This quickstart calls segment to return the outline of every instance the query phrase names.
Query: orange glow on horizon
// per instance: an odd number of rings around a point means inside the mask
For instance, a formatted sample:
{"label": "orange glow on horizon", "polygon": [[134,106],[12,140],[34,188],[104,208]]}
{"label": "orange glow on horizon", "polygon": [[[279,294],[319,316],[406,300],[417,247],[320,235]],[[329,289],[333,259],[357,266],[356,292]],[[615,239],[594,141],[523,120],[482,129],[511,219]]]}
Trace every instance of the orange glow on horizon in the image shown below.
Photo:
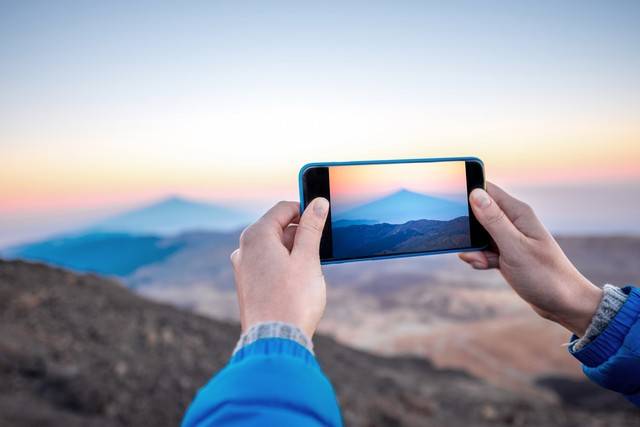
{"label": "orange glow on horizon", "polygon": [[[527,138],[480,132],[475,137],[452,133],[448,140],[443,135],[441,143],[423,142],[437,140],[443,129],[433,130],[433,136],[419,138],[406,134],[395,137],[383,134],[371,141],[364,139],[350,144],[342,143],[336,136],[340,129],[333,130],[325,135],[315,136],[305,144],[294,143],[301,137],[291,134],[281,140],[264,140],[253,134],[226,146],[168,143],[150,148],[146,143],[119,148],[106,144],[96,144],[89,148],[76,144],[54,141],[60,148],[43,151],[30,144],[2,147],[2,166],[0,170],[0,213],[35,212],[131,204],[176,194],[227,203],[259,201],[265,204],[281,199],[298,199],[297,172],[303,164],[312,161],[341,161],[375,159],[438,157],[473,155],[484,160],[488,179],[504,185],[575,185],[605,182],[640,182],[640,130],[637,125],[610,129],[592,125],[570,137],[569,130],[550,135],[531,133]],[[387,141],[405,141],[392,144]]]}
{"label": "orange glow on horizon", "polygon": [[[297,172],[303,161],[297,164],[272,170],[267,167],[252,172],[232,171],[204,173],[178,169],[169,174],[159,171],[131,172],[123,171],[112,175],[107,171],[73,170],[46,176],[27,176],[3,169],[0,173],[0,213],[46,211],[129,204],[156,199],[174,194],[232,203],[259,200],[297,199]],[[564,166],[558,158],[552,165],[536,161],[524,162],[517,159],[513,161],[501,161],[483,157],[488,179],[504,185],[554,185],[559,186],[609,182],[614,183],[640,181],[640,159],[630,157],[625,159],[575,160],[576,165]],[[45,165],[40,171],[52,170]]]}
{"label": "orange glow on horizon", "polygon": [[439,162],[380,164],[330,167],[329,171],[330,175],[331,199],[343,203],[357,202],[382,197],[402,189],[430,195],[445,195],[460,194],[465,195],[466,186],[465,163],[458,160],[458,162]]}

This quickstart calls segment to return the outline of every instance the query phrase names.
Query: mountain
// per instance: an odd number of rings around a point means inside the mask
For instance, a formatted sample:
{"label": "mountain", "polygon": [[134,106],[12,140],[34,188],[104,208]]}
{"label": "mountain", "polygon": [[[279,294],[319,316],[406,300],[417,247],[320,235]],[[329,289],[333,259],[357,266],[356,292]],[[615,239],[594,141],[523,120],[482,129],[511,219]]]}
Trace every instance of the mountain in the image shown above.
{"label": "mountain", "polygon": [[408,252],[469,247],[470,243],[469,230],[469,219],[466,215],[449,221],[424,220],[409,221],[402,224],[392,224],[384,223],[368,225],[354,225],[343,227],[333,228],[333,238],[334,256],[339,257],[354,257],[368,255],[382,255],[403,252]]}
{"label": "mountain", "polygon": [[123,276],[130,274],[142,265],[164,259],[180,248],[179,242],[166,241],[156,236],[142,236],[123,233],[91,233],[72,236],[61,237],[11,248],[3,252],[3,256],[14,259],[16,258],[44,262],[78,271]]}
{"label": "mountain", "polygon": [[[95,233],[61,237],[11,248],[3,252],[2,256],[9,259],[21,259],[43,262],[77,271],[124,277],[128,276],[135,277],[132,284],[137,287],[149,282],[147,277],[150,271],[146,270],[137,274],[138,270],[146,266],[161,264],[166,260],[177,256],[179,264],[161,273],[166,277],[185,274],[180,265],[191,264],[189,277],[193,279],[199,270],[192,265],[200,260],[208,280],[212,279],[212,269],[218,265],[217,259],[226,264],[230,253],[237,246],[239,232],[190,232],[172,236],[137,235],[124,233]],[[195,260],[183,260],[185,256],[193,256]]]}
{"label": "mountain", "polygon": [[249,223],[253,219],[247,213],[214,204],[198,202],[176,197],[172,197],[144,207],[126,212],[71,234],[56,236],[43,240],[7,248],[1,251],[0,255],[6,258],[40,261],[82,272],[90,272],[123,277],[131,274],[143,266],[160,262],[190,242],[194,233],[202,232],[209,233],[214,242],[220,234],[236,235],[240,228]]}
{"label": "mountain", "polygon": [[349,220],[363,220],[394,224],[402,224],[414,220],[426,219],[433,220],[447,220],[468,215],[468,206],[466,202],[458,202],[402,189],[389,195],[356,207],[341,213],[332,214],[333,222]]}
{"label": "mountain", "polygon": [[96,224],[90,228],[89,232],[124,232],[138,234],[170,235],[192,230],[204,230],[227,231],[240,228],[251,222],[255,218],[244,212],[215,204],[194,201],[178,197],[171,197],[141,208],[123,213]]}
{"label": "mountain", "polygon": [[[102,427],[138,425],[176,426],[199,387],[224,366],[241,331],[237,324],[214,320],[141,298],[115,282],[90,275],[80,275],[38,264],[0,261],[0,426],[91,426]],[[460,370],[439,369],[424,358],[377,356],[339,344],[331,338],[318,334],[314,339],[316,352],[323,370],[333,382],[341,406],[345,424],[349,426],[510,426],[514,425],[549,426],[627,426],[637,423],[638,412],[616,395],[610,405],[595,411],[586,404],[592,395],[576,392],[577,402],[560,399],[558,404],[522,397],[483,382]],[[556,379],[549,385],[561,393],[567,389],[590,390],[579,383],[563,384]]]}
{"label": "mountain", "polygon": [[123,233],[97,233],[61,237],[11,248],[3,252],[3,256],[13,259],[23,259],[44,262],[82,272],[92,272],[107,275],[126,276],[137,270],[140,266],[160,261],[175,252],[182,247],[182,243],[174,239],[151,236],[134,235]]}

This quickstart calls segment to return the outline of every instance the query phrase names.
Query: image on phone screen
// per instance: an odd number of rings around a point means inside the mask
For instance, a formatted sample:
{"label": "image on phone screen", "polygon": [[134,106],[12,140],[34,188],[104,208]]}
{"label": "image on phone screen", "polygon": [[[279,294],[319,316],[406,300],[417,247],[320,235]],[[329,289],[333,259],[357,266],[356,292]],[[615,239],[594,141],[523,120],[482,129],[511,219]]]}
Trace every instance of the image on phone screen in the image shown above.
{"label": "image on phone screen", "polygon": [[469,185],[483,186],[480,162],[472,162],[481,173],[470,173],[467,160],[453,161],[430,161],[359,164],[334,164],[317,168],[313,173],[305,174],[306,183],[305,188],[330,199],[330,213],[323,237],[325,241],[323,258],[337,260],[361,259],[470,249],[478,245],[478,233],[468,204]]}

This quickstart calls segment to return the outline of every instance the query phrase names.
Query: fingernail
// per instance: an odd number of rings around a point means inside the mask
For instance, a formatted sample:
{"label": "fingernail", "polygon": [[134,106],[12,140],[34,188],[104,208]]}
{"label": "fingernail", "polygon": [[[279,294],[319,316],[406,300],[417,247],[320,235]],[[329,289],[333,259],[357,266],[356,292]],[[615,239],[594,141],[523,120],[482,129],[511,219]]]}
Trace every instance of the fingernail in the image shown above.
{"label": "fingernail", "polygon": [[324,218],[327,214],[329,206],[329,201],[324,198],[317,198],[314,202],[313,210],[316,216],[321,217],[319,218]]}
{"label": "fingernail", "polygon": [[491,198],[485,190],[481,189],[474,189],[471,194],[471,202],[477,207],[483,209],[487,207],[491,204]]}
{"label": "fingernail", "polygon": [[474,262],[470,265],[476,269],[483,269],[484,267],[484,265],[479,262]]}

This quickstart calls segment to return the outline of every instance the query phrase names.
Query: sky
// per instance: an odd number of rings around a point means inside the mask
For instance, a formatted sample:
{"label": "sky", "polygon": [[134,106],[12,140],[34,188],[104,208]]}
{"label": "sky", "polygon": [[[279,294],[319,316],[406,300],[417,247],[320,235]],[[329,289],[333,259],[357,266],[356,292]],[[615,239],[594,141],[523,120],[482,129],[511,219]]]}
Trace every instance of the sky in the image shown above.
{"label": "sky", "polygon": [[[281,198],[297,199],[297,171],[306,162],[473,155],[484,159],[488,177],[509,189],[568,189],[571,196],[596,183],[608,203],[628,202],[608,218],[619,223],[640,207],[637,197],[640,178],[640,1],[443,2],[414,1],[293,2],[265,1],[124,2],[0,1],[0,6],[0,245],[67,229],[123,209],[174,194],[224,202],[258,210]],[[588,209],[592,194],[581,202]]]}
{"label": "sky", "polygon": [[355,207],[393,194],[401,190],[406,190],[459,202],[466,205],[467,191],[465,161],[453,161],[452,162],[410,163],[346,166],[333,166],[329,168],[330,194],[332,212],[336,214],[349,210]]}

